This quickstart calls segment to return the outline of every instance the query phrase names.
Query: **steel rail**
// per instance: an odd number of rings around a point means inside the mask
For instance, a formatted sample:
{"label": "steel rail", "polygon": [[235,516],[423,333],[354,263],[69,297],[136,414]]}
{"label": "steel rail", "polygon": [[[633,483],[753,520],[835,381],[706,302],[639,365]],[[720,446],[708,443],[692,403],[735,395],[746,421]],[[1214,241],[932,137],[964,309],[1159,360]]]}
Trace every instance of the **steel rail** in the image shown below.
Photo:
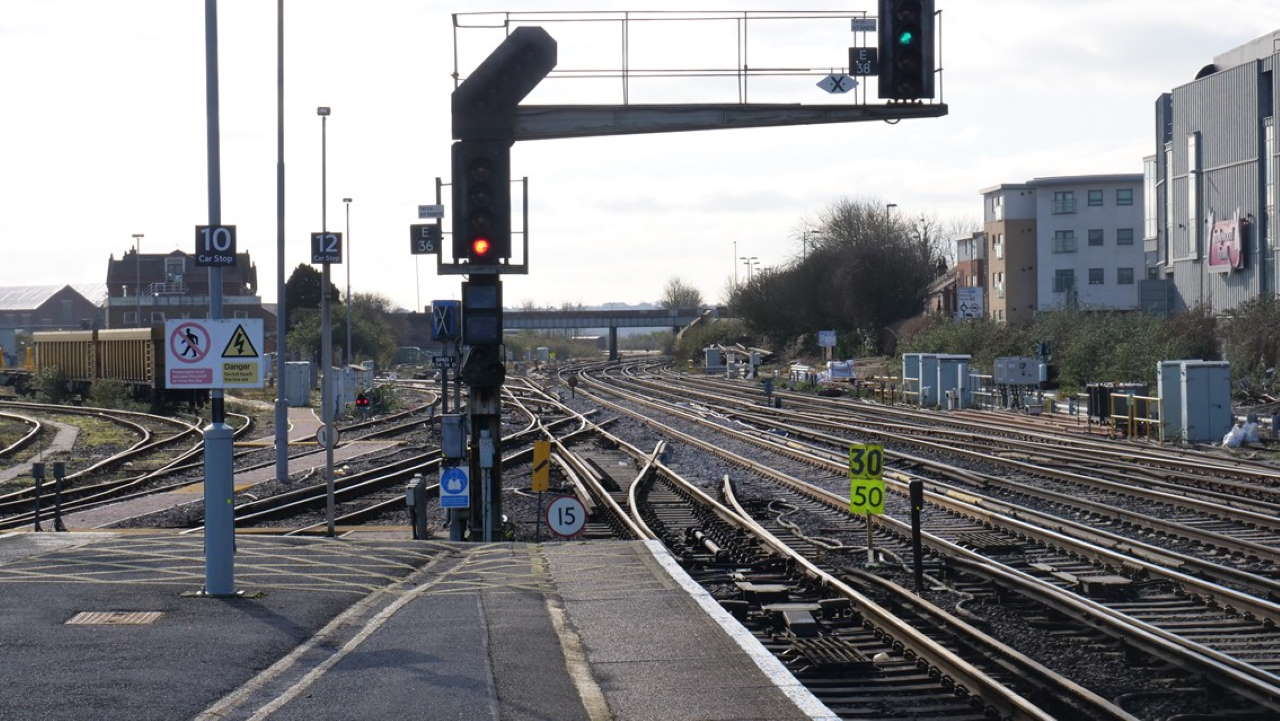
{"label": "steel rail", "polygon": [[[425,453],[335,479],[335,498],[359,490],[358,495],[375,490],[417,472],[424,472],[439,465],[441,458],[441,450],[435,449]],[[308,507],[313,504],[324,503],[327,498],[327,488],[325,483],[318,483],[236,505],[234,523],[238,524],[285,515]],[[531,418],[530,423],[524,428],[504,437],[503,441],[512,442],[534,433],[536,428],[535,419]],[[202,525],[180,532],[186,534],[204,529]]]}
{"label": "steel rail", "polygon": [[[574,466],[581,478],[575,485],[580,484],[583,491],[588,494],[588,498],[582,498],[579,492],[579,498],[589,510],[592,506],[603,504],[610,514],[632,538],[639,540],[647,539],[646,529],[634,522],[631,514],[624,510],[603,486],[594,469],[569,450],[563,438],[557,438],[538,420],[539,425],[557,450],[562,463]],[[540,389],[536,389],[545,402],[552,404],[563,412],[581,420],[583,430],[594,430],[608,436],[598,425],[593,423],[584,415],[552,398]],[[522,402],[511,395],[517,404]],[[532,384],[526,383],[531,388],[535,388]]]}
{"label": "steel rail", "polygon": [[[187,480],[131,493],[124,491],[181,469],[170,467],[202,453],[202,443],[198,442],[161,468],[135,476],[64,489],[63,512],[67,513],[88,510],[100,506],[185,487],[192,485],[193,481]],[[34,512],[20,512],[0,518],[0,529],[16,528],[34,521]],[[238,437],[252,428],[252,418],[228,411],[227,415],[244,418],[245,423],[233,432],[233,437]]]}
{"label": "steel rail", "polygon": [[0,412],[0,417],[16,421],[31,426],[31,430],[10,445],[0,450],[0,459],[15,453],[28,445],[35,440],[43,429],[43,423],[37,419],[17,414],[7,413]]}
{"label": "steel rail", "polygon": [[[679,485],[680,489],[714,512],[719,518],[754,535],[782,555],[792,559],[805,575],[815,579],[819,584],[849,599],[862,615],[865,621],[895,641],[916,658],[928,664],[944,684],[948,679],[955,685],[958,694],[973,695],[992,707],[1004,718],[1020,721],[1056,721],[1031,702],[1006,687],[944,646],[933,640],[857,590],[823,570],[782,542],[748,516],[742,515],[707,495],[703,490],[656,460],[654,465],[670,480]],[[587,392],[597,402],[604,400]]]}
{"label": "steel rail", "polygon": [[[379,490],[406,477],[421,473],[425,474],[439,467],[442,461],[438,450],[428,453],[432,458],[408,467],[389,472],[385,468],[371,469],[363,474],[384,473],[353,484],[349,484],[335,490],[335,496],[358,496]],[[242,517],[236,517],[238,522],[270,517],[324,502],[324,484],[317,484],[306,488],[310,495],[300,493],[305,489],[297,489],[300,498],[282,506],[273,507]],[[404,505],[404,496],[396,496],[347,513],[335,519],[348,521],[373,515],[396,505]],[[502,459],[504,464],[518,463],[532,457],[532,448],[528,447],[507,454]],[[327,522],[322,521],[306,526],[287,530],[281,529],[282,535],[296,535],[313,531],[325,527]],[[428,492],[438,493],[439,483],[424,486]],[[587,432],[591,429],[578,428],[570,432],[569,437]],[[196,529],[182,531],[188,534]],[[510,441],[511,435],[503,440]],[[572,419],[561,419],[566,422]]]}
{"label": "steel rail", "polygon": [[[1030,673],[1039,685],[1048,687],[1060,694],[1081,704],[1096,717],[1130,721],[1137,721],[1136,717],[1089,689],[1058,673],[937,606],[922,596],[911,592],[895,583],[863,571],[845,571],[854,575],[862,583],[876,586],[899,599],[900,602],[922,609],[926,615],[936,619],[944,619],[947,626],[959,630],[969,642],[975,642],[988,652],[988,659],[1003,666],[1006,659],[1018,673]],[[810,567],[817,569],[816,565],[784,544],[752,517],[738,500],[733,483],[726,475],[721,490],[728,505],[737,513],[773,540],[771,545]]]}
{"label": "steel rail", "polygon": [[641,517],[640,508],[638,499],[641,487],[652,475],[666,446],[666,442],[661,440],[655,446],[654,450],[647,458],[645,463],[636,475],[628,490],[628,501],[629,509],[636,524],[644,533],[644,538],[657,540],[657,536]]}
{"label": "steel rail", "polygon": [[[1086,448],[1101,455],[1122,459],[1137,459],[1156,465],[1166,464],[1176,470],[1187,470],[1186,466],[1192,463],[1207,473],[1235,473],[1280,484],[1280,470],[1245,459],[1223,459],[1200,451],[1157,448],[1129,443],[1125,449],[1117,449],[1115,441],[1099,441],[1077,434],[1058,435],[1029,430],[1025,426],[1001,419],[993,413],[992,418],[981,421],[962,419],[949,414],[896,407],[883,404],[815,396],[779,390],[774,395],[820,410],[839,409],[862,415],[894,416],[914,419],[920,424],[946,423],[955,426],[988,430],[995,427],[1048,443],[1063,444]],[[687,384],[708,385],[733,390],[739,393],[749,393],[739,384],[707,378],[696,378],[669,371],[663,374],[667,378],[679,378]]]}
{"label": "steel rail", "polygon": [[[988,522],[997,518],[1006,519],[1027,533],[1038,534],[1041,540],[1062,547],[1058,540],[1066,541],[1070,552],[1105,561],[1108,565],[1123,566],[1137,564],[1180,585],[1189,594],[1206,597],[1225,608],[1231,608],[1271,623],[1280,623],[1280,604],[1213,583],[1138,557],[1127,556],[1087,540],[1072,538],[1054,531],[1045,531],[1048,535],[1040,534],[1040,528],[986,509],[981,513]],[[827,450],[826,455],[817,455],[811,447],[774,436],[758,436],[709,422],[683,410],[664,407],[656,402],[591,380],[592,384],[625,397],[631,401],[712,429],[756,446],[840,473],[847,471],[844,459]],[[718,448],[685,434],[689,442],[719,454]],[[918,478],[933,483],[938,481],[899,471],[891,471],[889,475],[897,473],[907,480]],[[1161,549],[1157,556],[1180,560],[1178,553]],[[1035,511],[1013,505],[1017,514],[1035,515]],[[904,481],[894,490],[906,494]],[[663,432],[681,433],[677,430],[664,427]],[[964,469],[954,469],[961,474],[974,474]],[[800,480],[806,487],[812,485]]]}
{"label": "steel rail", "polygon": [[[1151,527],[1161,531],[1233,552],[1248,557],[1280,564],[1280,548],[1236,538],[1220,532],[1200,529],[1187,524],[1155,517],[1147,513],[1120,508],[1101,502],[1052,490],[1041,489],[1029,484],[978,471],[958,468],[937,460],[886,449],[886,456],[906,463],[929,468],[950,477],[963,479],[978,486],[996,486],[1015,493],[1033,497],[1051,503],[1071,506],[1107,517],[1123,519],[1127,523]],[[736,417],[749,419],[802,436],[836,445],[848,445],[850,439],[818,432],[807,428],[778,422],[765,416],[745,413],[732,413]],[[1214,513],[1206,510],[1192,509],[1211,516],[1252,525],[1254,518],[1241,518],[1229,513]],[[1169,501],[1134,493],[1127,493],[1134,497],[1169,505],[1179,505]],[[828,424],[845,431],[862,432],[862,428],[843,424]],[[1094,487],[1100,490],[1126,496],[1125,491],[1108,486]],[[881,437],[894,440],[893,434],[885,432]],[[990,499],[998,504],[1005,501]]]}
{"label": "steel rail", "polygon": [[[1084,618],[1106,620],[1099,628],[1112,636],[1128,640],[1159,657],[1171,659],[1196,673],[1210,673],[1245,697],[1280,711],[1280,677],[1243,661],[1049,584],[1014,569],[1009,568],[933,534],[925,533],[924,537],[931,547],[947,556],[968,558],[1017,579],[1020,585],[1068,601]],[[1016,527],[1023,533],[1039,539],[1052,539],[1058,547],[1080,549],[1086,557],[1100,555],[1110,557],[1115,565],[1130,567],[1135,564],[1150,572],[1201,588],[1203,595],[1234,598],[1237,602],[1224,604],[1228,608],[1253,607],[1255,618],[1275,617],[1277,605],[1090,544],[928,491],[925,499],[943,508],[965,508],[969,515],[994,524]],[[818,501],[847,513],[848,499],[692,436],[592,394],[592,400],[627,414],[685,442],[747,468]],[[714,424],[709,424],[719,431],[764,448],[841,472],[845,470],[844,464],[834,462],[798,451]],[[698,423],[707,423],[691,414],[670,410],[630,393],[612,388],[583,374],[586,383],[603,391],[626,397],[630,401]],[[905,483],[893,480],[895,492],[904,493]],[[883,516],[884,520],[901,528],[902,522]]]}
{"label": "steel rail", "polygon": [[[1168,505],[1179,506],[1202,513],[1280,532],[1280,519],[1243,509],[1230,508],[1176,494],[1151,490],[1085,475],[955,447],[933,441],[908,436],[904,433],[802,416],[803,421],[897,442],[905,442],[946,454],[958,455],[972,460],[1015,468],[1023,472]],[[989,474],[956,467],[936,460],[887,449],[886,456],[930,468],[956,477],[956,470],[963,470],[962,476],[978,485],[997,485],[1054,502],[1074,504],[1105,515],[1117,516],[1250,557],[1280,563],[1280,549],[1140,513],[1051,491],[1037,489]],[[753,409],[750,414],[718,407],[719,412],[740,417],[750,417],[784,430],[821,438],[830,443],[847,444],[849,440],[778,421]],[[648,382],[628,380],[661,393],[675,395]],[[773,414],[796,416],[794,412],[779,413],[775,410]],[[696,391],[687,391],[703,397],[707,395]]]}

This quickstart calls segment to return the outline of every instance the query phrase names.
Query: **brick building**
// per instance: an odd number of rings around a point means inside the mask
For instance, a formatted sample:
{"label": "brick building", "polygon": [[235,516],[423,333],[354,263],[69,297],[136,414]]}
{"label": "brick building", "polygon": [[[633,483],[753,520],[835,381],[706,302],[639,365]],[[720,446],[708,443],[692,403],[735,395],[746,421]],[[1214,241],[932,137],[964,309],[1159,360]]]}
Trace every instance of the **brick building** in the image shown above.
{"label": "brick building", "polygon": [[[209,295],[209,269],[195,266],[195,255],[176,250],[166,254],[141,254],[131,249],[119,259],[109,257],[106,281],[108,294],[107,301],[106,328],[123,328],[148,326],[171,319],[208,317]],[[258,318],[264,320],[265,344],[269,353],[275,348],[274,315],[266,311],[257,292],[256,267],[251,261],[248,253],[238,253],[236,266],[222,269],[223,315],[228,318]]]}

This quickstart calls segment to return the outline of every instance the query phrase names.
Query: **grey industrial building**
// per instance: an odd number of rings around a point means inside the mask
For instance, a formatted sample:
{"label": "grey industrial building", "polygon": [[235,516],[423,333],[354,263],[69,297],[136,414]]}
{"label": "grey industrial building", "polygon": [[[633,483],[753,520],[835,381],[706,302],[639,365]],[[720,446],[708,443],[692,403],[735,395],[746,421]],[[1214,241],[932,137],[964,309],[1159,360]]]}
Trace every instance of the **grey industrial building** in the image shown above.
{"label": "grey industrial building", "polygon": [[1192,81],[1158,97],[1155,106],[1155,154],[1145,159],[1144,241],[1151,264],[1141,294],[1142,307],[1155,312],[1175,312],[1204,306],[1219,315],[1262,293],[1275,293],[1277,244],[1276,193],[1277,154],[1275,104],[1280,87],[1280,34],[1279,30],[1215,57]]}

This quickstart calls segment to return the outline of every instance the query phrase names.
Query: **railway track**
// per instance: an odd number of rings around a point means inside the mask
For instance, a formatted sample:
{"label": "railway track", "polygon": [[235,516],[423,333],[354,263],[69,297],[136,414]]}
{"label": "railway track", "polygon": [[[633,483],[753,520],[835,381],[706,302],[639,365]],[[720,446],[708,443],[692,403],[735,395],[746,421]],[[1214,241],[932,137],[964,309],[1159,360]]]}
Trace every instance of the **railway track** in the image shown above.
{"label": "railway track", "polygon": [[[934,454],[926,457],[891,449],[886,453],[896,468],[925,468],[953,482],[955,491],[981,495],[995,502],[1014,502],[1018,508],[1076,523],[1087,520],[1090,528],[1109,531],[1111,536],[1133,542],[1159,541],[1162,551],[1183,552],[1198,549],[1212,549],[1213,564],[1199,564],[1199,571],[1225,583],[1244,583],[1266,596],[1280,597],[1280,588],[1274,582],[1280,575],[1280,524],[1275,515],[1280,506],[1227,497],[1201,498],[1138,486],[1048,465],[994,457],[987,451],[958,448],[940,441],[911,437],[909,428],[899,432],[882,424],[874,428],[811,414],[765,409],[742,411],[713,401],[719,400],[702,393],[706,408],[738,421],[787,434],[791,438],[820,443],[839,452],[850,442],[873,441],[896,445],[916,445]],[[683,388],[675,393],[648,381],[627,379],[623,382],[642,384],[647,392],[688,399],[693,391]],[[1016,474],[1012,479],[992,472],[990,466],[1009,468]],[[949,456],[968,460],[962,467],[939,459]]]}
{"label": "railway track", "polygon": [[[1210,677],[1244,698],[1273,712],[1280,708],[1280,695],[1274,674],[1276,604],[1187,576],[1154,563],[1135,560],[1100,546],[1089,544],[939,493],[929,493],[927,505],[931,512],[926,521],[940,532],[927,534],[927,546],[948,564],[971,573],[980,568],[1048,613],[1067,617],[1133,649],[1178,666],[1193,677]],[[734,461],[837,512],[844,526],[858,523],[847,515],[848,497],[769,468],[689,435],[666,427],[663,431],[721,457],[734,456]],[[837,455],[802,451],[782,440],[765,440],[740,431],[740,440],[827,471],[826,485],[838,485],[844,463]],[[628,403],[657,409],[662,404],[586,377],[590,389],[625,397]],[[720,434],[729,430],[687,411],[668,407],[661,411]],[[1106,589],[1120,592],[1117,598],[1099,600],[1088,595]],[[623,412],[637,413],[599,397],[595,400]],[[906,486],[890,481],[896,499]],[[999,558],[1013,549],[1020,549],[1022,557]],[[886,529],[901,533],[900,524],[886,523]],[[986,555],[974,550],[985,537]]]}
{"label": "railway track", "polygon": [[[160,481],[167,476],[198,465],[203,443],[198,441],[173,453],[168,447],[191,435],[198,435],[199,427],[181,420],[133,412],[23,404],[29,407],[60,412],[78,410],[87,415],[110,418],[120,415],[122,421],[137,427],[143,438],[127,449],[67,475],[61,493],[61,512],[65,514],[141,495],[179,488],[191,484],[190,479],[164,486]],[[16,528],[36,523],[35,487],[22,489],[0,496],[0,529]],[[151,431],[128,419],[132,416],[146,418],[149,422],[180,426],[178,432],[156,439]],[[152,462],[159,464],[155,469],[136,472],[125,464],[136,461],[149,454],[167,454]],[[252,429],[252,417],[229,412],[228,417],[239,421],[235,434],[239,438]],[[51,486],[44,493],[47,497],[53,493]],[[41,515],[48,517],[47,510]]]}
{"label": "railway track", "polygon": [[[853,581],[811,561],[815,547],[793,537],[786,538],[721,503],[659,461],[662,442],[649,455],[604,430],[599,432],[634,458],[641,468],[626,489],[595,489],[596,513],[616,518],[619,537],[660,539],[699,582],[826,704],[845,718],[879,718],[891,707],[895,716],[946,719],[1051,719],[1044,706],[1071,711],[1070,719],[1135,719],[1131,715],[1007,647],[946,612],[915,597],[901,587],[881,581]],[[917,610],[914,617],[890,610],[865,594],[867,585],[874,584],[882,598]],[[1002,679],[960,657],[954,649],[977,647],[990,670],[997,670]],[[1010,689],[1017,684],[1041,697],[1036,703]]]}
{"label": "railway track", "polygon": [[[426,476],[438,472],[441,461],[440,450],[435,449],[335,479],[335,524],[350,526],[376,522],[403,513],[405,508],[404,483],[418,475]],[[316,483],[265,498],[247,501],[236,506],[235,521],[237,528],[258,528],[285,535],[315,533],[327,530],[327,520],[319,520],[327,499],[325,483]],[[522,446],[504,456],[504,465],[518,463],[530,457],[532,441],[546,431],[577,421],[580,430],[586,419],[565,417],[546,423],[534,413],[523,409],[528,421],[523,427],[503,437],[504,449]],[[438,483],[426,485],[427,493],[433,497],[438,493]],[[196,527],[183,533],[199,531]]]}
{"label": "railway track", "polygon": [[35,441],[43,430],[43,423],[35,418],[14,413],[8,413],[0,412],[0,418],[19,423],[29,427],[28,431],[7,446],[0,449],[0,460],[12,456]]}

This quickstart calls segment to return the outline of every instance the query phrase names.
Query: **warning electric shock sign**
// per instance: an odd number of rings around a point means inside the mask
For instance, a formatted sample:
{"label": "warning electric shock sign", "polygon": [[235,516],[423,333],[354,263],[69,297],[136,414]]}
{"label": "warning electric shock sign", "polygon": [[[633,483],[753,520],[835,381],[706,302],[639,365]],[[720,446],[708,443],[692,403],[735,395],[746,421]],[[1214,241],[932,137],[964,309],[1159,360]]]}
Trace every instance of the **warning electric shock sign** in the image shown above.
{"label": "warning electric shock sign", "polygon": [[258,358],[259,354],[245,329],[243,324],[237,323],[236,327],[222,353],[222,358]]}
{"label": "warning electric shock sign", "polygon": [[261,319],[183,319],[165,321],[165,387],[170,389],[181,388],[260,388],[264,385],[263,360],[259,351],[263,346],[263,323]]}

